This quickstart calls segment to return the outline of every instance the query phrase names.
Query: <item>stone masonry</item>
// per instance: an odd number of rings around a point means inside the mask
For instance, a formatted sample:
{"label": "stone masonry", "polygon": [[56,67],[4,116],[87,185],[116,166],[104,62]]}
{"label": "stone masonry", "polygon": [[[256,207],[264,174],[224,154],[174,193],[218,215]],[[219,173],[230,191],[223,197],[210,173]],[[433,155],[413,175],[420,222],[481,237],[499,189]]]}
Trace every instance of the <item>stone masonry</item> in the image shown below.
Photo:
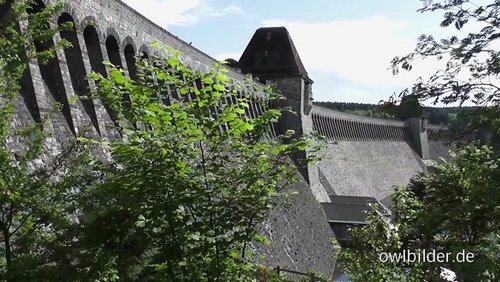
{"label": "stone masonry", "polygon": [[[301,181],[287,188],[298,192],[269,214],[269,219],[259,228],[272,242],[271,246],[254,245],[255,249],[266,256],[262,261],[271,266],[306,272],[312,270],[329,275],[333,272],[336,256],[332,243],[334,236],[320,203],[329,203],[331,195],[373,197],[381,201],[387,198],[394,185],[405,185],[414,174],[426,170],[428,159],[445,155],[446,149],[440,140],[427,141],[427,130],[439,130],[427,126],[425,120],[418,117],[405,121],[392,121],[357,117],[313,106],[312,80],[309,76],[285,27],[259,28],[250,41],[240,60],[233,63],[228,76],[237,81],[247,80],[246,74],[250,74],[262,83],[274,83],[287,99],[286,103],[295,113],[284,113],[277,127],[279,133],[294,129],[296,136],[317,132],[326,137],[327,143],[323,150],[324,160],[315,165],[302,166],[299,161],[307,156],[299,153],[295,156]],[[50,24],[54,25],[73,22],[76,29],[59,33],[53,40],[43,44],[35,44],[38,51],[44,50],[63,38],[73,43],[73,47],[58,51],[57,56],[46,65],[41,65],[35,60],[31,61],[23,79],[21,95],[13,126],[22,127],[47,117],[57,103],[62,105],[62,110],[56,113],[47,128],[55,136],[48,141],[53,155],[68,141],[80,136],[92,135],[110,139],[119,137],[112,129],[112,115],[100,101],[71,103],[76,96],[86,96],[95,85],[85,77],[92,71],[105,75],[109,72],[102,61],[109,61],[122,68],[131,77],[137,75],[135,67],[135,56],[148,57],[154,55],[148,46],[154,41],[158,41],[181,52],[183,61],[196,70],[209,70],[216,60],[153,23],[119,0],[74,0],[66,2],[63,13]],[[254,117],[263,109],[255,102],[247,114]],[[39,1],[39,10],[53,1]],[[15,148],[15,139],[10,144]]]}

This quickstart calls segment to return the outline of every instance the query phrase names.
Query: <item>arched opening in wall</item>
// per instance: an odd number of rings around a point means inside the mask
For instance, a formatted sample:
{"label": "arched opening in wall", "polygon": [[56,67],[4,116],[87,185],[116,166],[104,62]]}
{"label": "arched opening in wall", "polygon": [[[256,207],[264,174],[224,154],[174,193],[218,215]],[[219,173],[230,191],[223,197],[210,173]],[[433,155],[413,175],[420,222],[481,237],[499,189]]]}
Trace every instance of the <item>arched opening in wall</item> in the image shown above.
{"label": "arched opening in wall", "polygon": [[85,111],[89,117],[95,129],[99,132],[99,129],[96,112],[92,100],[88,97],[90,94],[89,84],[87,80],[87,76],[80,46],[73,18],[67,13],[63,13],[58,20],[58,25],[61,27],[69,23],[72,27],[61,30],[60,33],[61,38],[70,42],[72,46],[64,49],[69,72],[74,91],[79,97],[83,97],[82,101],[81,101]]}
{"label": "arched opening in wall", "polygon": [[383,125],[379,124],[380,125],[377,125],[376,135],[378,140],[383,140]]}
{"label": "arched opening in wall", "polygon": [[[154,79],[152,73],[144,73],[144,68],[141,68],[137,69],[136,67],[136,73],[137,79],[142,81],[144,83],[151,84],[149,85],[154,85]],[[143,64],[143,61],[149,61],[149,56],[147,52],[145,51],[140,51],[139,54],[140,54],[139,59],[139,64]]]}
{"label": "arched opening in wall", "polygon": [[2,27],[2,28],[9,24],[11,22],[9,18],[11,17],[12,5],[14,1],[12,0],[8,0],[0,4],[0,27]]}
{"label": "arched opening in wall", "polygon": [[136,80],[137,78],[137,69],[136,64],[135,51],[132,45],[130,44],[129,44],[125,47],[124,52],[125,58],[129,74],[131,79]]}
{"label": "arched opening in wall", "polygon": [[105,67],[103,63],[103,57],[101,49],[98,35],[95,27],[91,26],[87,26],[84,31],[84,38],[92,70],[106,77],[106,71]]}
{"label": "arched opening in wall", "polygon": [[321,130],[322,137],[323,135],[326,140],[331,140],[333,139],[330,131],[329,125],[330,119],[326,116],[320,115],[319,117],[319,121]]}
{"label": "arched opening in wall", "polygon": [[[72,133],[76,136],[76,133],[65,88],[60,66],[57,56],[55,56],[45,61],[38,59],[38,63],[43,81],[45,84],[47,89],[52,95],[55,101],[62,105],[62,113]],[[41,52],[49,50],[54,47],[54,43],[53,39],[49,39],[43,42],[37,41],[34,42],[36,51]],[[36,1],[34,5],[27,9],[28,14],[34,14],[42,11],[45,7],[42,1]],[[49,28],[49,22],[44,22],[45,28]]]}
{"label": "arched opening in wall", "polygon": [[355,122],[354,125],[355,135],[355,139],[359,141],[363,140],[363,124],[360,122]]}
{"label": "arched opening in wall", "polygon": [[337,121],[337,129],[338,133],[337,133],[339,140],[346,140],[345,134],[345,130],[343,120],[339,119]]}
{"label": "arched opening in wall", "polygon": [[149,55],[146,51],[142,51],[141,53],[140,51],[140,60],[143,61],[149,61]]}
{"label": "arched opening in wall", "polygon": [[[205,86],[201,78],[198,78],[193,81],[193,85],[196,89],[200,90]],[[198,99],[197,96],[195,92],[190,91],[189,95],[191,100],[193,101]]]}
{"label": "arched opening in wall", "polygon": [[257,98],[256,102],[257,114],[258,117],[262,116],[263,112],[262,106],[262,102],[261,98]]}
{"label": "arched opening in wall", "polygon": [[257,109],[255,103],[256,105],[256,98],[250,96],[249,99],[248,103],[250,108],[250,113],[252,114],[252,118],[254,119],[258,117],[258,114]]}
{"label": "arched opening in wall", "polygon": [[353,122],[351,121],[346,121],[346,126],[347,136],[348,140],[353,141],[354,139]]}
{"label": "arched opening in wall", "polygon": [[[106,48],[108,55],[109,60],[115,67],[119,68],[123,68],[119,48],[117,41],[114,36],[110,35],[106,40]],[[124,95],[123,98],[123,103],[126,107],[130,107],[131,103],[130,101],[130,97],[128,95]]]}
{"label": "arched opening in wall", "polygon": [[326,116],[321,115],[320,117],[321,131],[322,135],[326,137],[325,138],[329,139],[330,138],[327,125],[328,120]]}
{"label": "arched opening in wall", "polygon": [[326,138],[328,138],[325,125],[325,117],[323,115],[319,115],[318,118],[319,133]]}
{"label": "arched opening in wall", "polygon": [[325,116],[321,116],[321,122],[322,122],[321,126],[323,133],[324,136],[328,139],[332,138],[331,137],[329,134],[328,127],[328,118]]}
{"label": "arched opening in wall", "polygon": [[121,56],[120,58],[119,47],[117,41],[114,36],[109,36],[106,40],[106,48],[110,62],[111,62],[114,66],[122,68]]}
{"label": "arched opening in wall", "polygon": [[251,105],[251,109],[252,107],[254,117],[256,118],[260,117],[259,116],[258,99],[259,98],[254,96],[253,98],[252,96],[250,107]]}
{"label": "arched opening in wall", "polygon": [[376,140],[375,131],[375,125],[371,123],[369,125],[369,136],[370,140]]}
{"label": "arched opening in wall", "polygon": [[323,135],[326,136],[328,140],[333,140],[335,139],[334,130],[332,130],[332,126],[334,121],[335,120],[327,116],[324,116],[323,119],[323,126],[325,134]]}
{"label": "arched opening in wall", "polygon": [[396,134],[396,129],[395,131],[396,127],[394,126],[390,126],[389,130],[390,134],[390,135],[391,140],[397,140],[396,136],[395,132]]}
{"label": "arched opening in wall", "polygon": [[[97,31],[94,26],[89,25],[85,28],[84,33],[84,38],[92,71],[100,74],[103,76],[107,75],[106,69],[102,61],[104,61],[100,43],[99,38]],[[112,112],[110,108],[104,102],[104,107],[106,111],[112,120],[116,122],[116,116]]]}
{"label": "arched opening in wall", "polygon": [[29,68],[25,69],[21,80],[21,84],[20,93],[22,97],[27,108],[35,122],[41,122],[41,117],[39,109],[36,98],[35,90],[33,85],[31,72],[30,72]]}
{"label": "arched opening in wall", "polygon": [[339,129],[339,121],[338,119],[334,119],[333,123],[334,135],[333,135],[335,139],[336,140],[340,140]]}
{"label": "arched opening in wall", "polygon": [[339,119],[336,119],[335,122],[335,128],[336,132],[335,134],[336,140],[343,140],[342,131],[342,127],[341,122],[343,122]]}

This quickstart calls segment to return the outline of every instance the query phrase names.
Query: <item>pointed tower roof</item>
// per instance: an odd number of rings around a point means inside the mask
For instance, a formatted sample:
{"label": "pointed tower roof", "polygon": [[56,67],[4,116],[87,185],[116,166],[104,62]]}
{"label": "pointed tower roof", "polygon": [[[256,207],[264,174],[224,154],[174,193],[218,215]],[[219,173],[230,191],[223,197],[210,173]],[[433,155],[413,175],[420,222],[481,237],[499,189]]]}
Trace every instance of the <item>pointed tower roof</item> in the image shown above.
{"label": "pointed tower roof", "polygon": [[288,31],[285,27],[268,27],[264,28],[260,28],[256,31],[242,55],[239,61],[243,74],[250,73],[263,79],[281,76],[302,76],[310,82],[312,82],[307,73]]}

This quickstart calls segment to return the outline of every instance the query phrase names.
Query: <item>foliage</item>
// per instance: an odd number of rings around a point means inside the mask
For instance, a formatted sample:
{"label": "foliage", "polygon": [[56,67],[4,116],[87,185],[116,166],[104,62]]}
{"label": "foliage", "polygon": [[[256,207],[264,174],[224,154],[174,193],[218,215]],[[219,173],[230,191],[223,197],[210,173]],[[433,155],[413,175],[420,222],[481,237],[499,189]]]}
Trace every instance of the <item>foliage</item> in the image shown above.
{"label": "foliage", "polygon": [[[228,77],[224,68],[218,65],[208,72],[199,72],[185,66],[179,58],[180,54],[172,50],[163,50],[171,53],[166,59],[154,58],[153,64],[143,60],[139,67],[140,78],[135,81],[126,76],[121,69],[111,68],[110,79],[94,74],[99,86],[99,96],[117,114],[119,127],[125,139],[108,143],[113,162],[105,167],[106,178],[89,194],[87,204],[83,209],[86,219],[83,225],[85,236],[82,240],[91,242],[95,249],[93,259],[101,262],[105,259],[114,264],[121,279],[131,280],[138,279],[205,281],[248,281],[255,274],[246,250],[250,241],[260,238],[255,229],[256,224],[264,219],[281,187],[295,179],[296,171],[288,158],[295,150],[304,150],[308,145],[308,140],[296,140],[288,144],[281,143],[280,138],[271,138],[269,125],[278,119],[281,110],[267,108],[259,117],[252,118],[245,114],[251,104],[257,102],[257,98],[240,95],[243,91],[250,93],[272,94],[269,89],[244,89],[251,86],[238,85]],[[131,106],[125,106],[123,95],[130,96]]]}
{"label": "foliage", "polygon": [[[31,43],[43,41],[53,37],[59,30],[50,28],[46,20],[61,10],[61,4],[51,5],[41,12],[26,13],[27,9],[34,10],[37,1],[9,1],[1,0],[0,5],[1,16],[0,29],[0,105],[0,233],[1,244],[0,249],[0,279],[10,281],[55,278],[49,273],[57,273],[58,269],[53,260],[55,252],[53,246],[58,244],[63,232],[74,225],[73,215],[75,208],[74,192],[78,185],[82,185],[91,179],[89,160],[89,148],[81,144],[72,144],[56,153],[52,158],[47,158],[45,124],[51,117],[50,111],[40,122],[26,123],[25,127],[12,128],[12,124],[19,101],[20,81],[24,73],[28,71],[27,64],[29,59],[38,58],[42,63],[54,56],[56,49],[68,44],[64,41],[42,52],[37,52]],[[21,33],[18,22],[28,23]]]}
{"label": "foliage", "polygon": [[[396,191],[393,196],[394,205],[392,222],[376,214],[371,215],[371,223],[364,228],[352,231],[354,249],[344,250],[342,257],[344,268],[353,281],[442,281],[441,274],[443,268],[454,271],[459,281],[498,281],[500,273],[499,255],[500,241],[500,216],[498,207],[500,203],[499,191],[500,175],[500,156],[488,146],[478,147],[470,145],[455,155],[453,162],[445,162],[437,166],[432,174],[419,176],[407,187]],[[452,259],[442,262],[381,262],[380,257],[381,252],[402,254],[404,250],[420,254],[424,250],[451,254]],[[473,262],[454,262],[457,253],[464,251],[474,254]]]}
{"label": "foliage", "polygon": [[[408,187],[396,190],[393,196],[393,217],[391,222],[376,214],[371,215],[371,223],[362,229],[354,230],[352,234],[355,248],[343,251],[342,257],[346,271],[354,281],[442,281],[442,269],[449,269],[456,273],[457,281],[496,281],[500,279],[499,250],[500,218],[499,209],[500,157],[495,149],[485,146],[469,145],[453,156],[453,161],[440,163],[429,175],[420,175]],[[499,70],[499,54],[495,46],[499,37],[499,23],[500,1],[493,1],[480,5],[464,0],[444,0],[440,1],[424,1],[424,6],[419,12],[444,11],[443,28],[452,25],[460,31],[465,25],[474,27],[479,26],[479,30],[469,33],[462,38],[455,36],[439,40],[429,35],[421,35],[414,51],[406,56],[393,58],[392,64],[395,74],[402,69],[410,71],[415,60],[423,58],[433,58],[446,61],[446,68],[437,71],[429,80],[418,80],[411,89],[402,92],[401,96],[414,95],[421,101],[431,99],[436,103],[452,104],[456,102],[461,105],[466,101],[472,101],[476,106],[459,113],[453,113],[452,123],[464,125],[467,129],[488,128],[499,131],[500,94],[498,82]],[[435,251],[439,253],[451,253],[451,258],[441,262],[422,261],[418,262],[382,262],[379,257],[383,253],[402,254],[404,250],[418,253]],[[462,251],[474,254],[474,262],[458,262],[453,260]]]}
{"label": "foliage", "polygon": [[391,222],[373,208],[367,218],[369,224],[361,228],[353,228],[350,235],[352,239],[352,247],[343,249],[340,256],[340,266],[352,281],[432,281],[423,279],[422,265],[417,264],[411,265],[407,263],[380,259],[381,253],[401,253],[405,247],[405,240],[412,228],[407,224],[406,220],[414,217],[415,212],[420,209],[422,203],[412,198],[412,191],[400,190],[396,190],[393,195],[393,200],[395,204],[395,220]]}
{"label": "foliage", "polygon": [[314,104],[331,109],[339,111],[353,114],[363,116],[375,117],[386,118],[394,118],[394,116],[385,111],[383,105],[368,104],[358,103],[333,102],[332,102],[314,102]]}
{"label": "foliage", "polygon": [[500,131],[500,122],[498,118],[500,111],[500,86],[498,82],[500,70],[500,59],[498,51],[498,41],[500,33],[500,3],[496,1],[488,1],[477,4],[472,1],[464,0],[443,0],[439,1],[423,1],[424,5],[419,12],[431,12],[440,11],[444,13],[444,19],[441,24],[442,27],[454,26],[458,30],[472,26],[473,31],[462,37],[454,36],[439,40],[430,35],[422,35],[418,40],[417,46],[413,52],[405,56],[393,58],[392,65],[394,73],[398,73],[401,69],[411,70],[413,61],[422,58],[433,58],[446,62],[445,68],[437,70],[427,81],[420,80],[415,83],[411,90],[402,93],[415,95],[421,100],[433,99],[434,103],[441,102],[445,104],[457,103],[461,105],[466,101],[470,101],[482,109],[476,113],[481,122],[480,126],[487,127]]}
{"label": "foliage", "polygon": [[[48,6],[43,11],[34,11],[39,1],[29,0],[16,1],[10,0],[0,0],[0,55],[0,92],[2,104],[1,106],[2,118],[0,122],[0,128],[4,138],[8,130],[16,102],[16,97],[20,89],[20,81],[28,66],[27,64],[30,59],[39,59],[42,63],[47,61],[55,55],[55,50],[68,45],[68,41],[62,40],[51,48],[40,52],[35,51],[34,42],[43,42],[51,38],[61,29],[67,28],[67,25],[59,28],[52,28],[47,24],[47,20],[62,10],[62,4],[58,2]],[[22,32],[19,22],[27,23]],[[33,11],[28,15],[27,10]]]}
{"label": "foliage", "polygon": [[[270,109],[267,104],[280,97],[269,88],[257,89],[254,83],[238,84],[230,79],[224,67],[217,65],[207,72],[195,71],[181,62],[180,53],[155,45],[168,56],[138,63],[139,78],[135,81],[126,76],[123,70],[110,66],[109,78],[93,74],[98,86],[95,99],[102,99],[114,113],[116,129],[123,137],[118,140],[78,139],[52,156],[48,151],[50,113],[46,113],[41,121],[21,130],[13,130],[11,126],[19,99],[20,81],[30,59],[37,58],[42,63],[48,61],[58,48],[68,46],[64,40],[49,49],[37,52],[32,42],[45,42],[60,30],[50,28],[46,20],[60,12],[60,3],[41,10],[32,7],[40,1],[2,1],[0,51],[0,87],[2,111],[1,122],[0,174],[1,279],[11,281],[41,280],[60,281],[88,280],[109,281],[159,280],[164,281],[253,281],[260,266],[254,264],[248,244],[255,240],[267,241],[256,232],[256,225],[264,219],[285,185],[295,180],[297,171],[289,157],[298,151],[304,151],[311,143],[306,139],[292,140],[293,131],[281,136],[273,136],[270,126],[279,119],[282,109]],[[251,107],[260,108],[260,116],[251,118],[249,112]]]}

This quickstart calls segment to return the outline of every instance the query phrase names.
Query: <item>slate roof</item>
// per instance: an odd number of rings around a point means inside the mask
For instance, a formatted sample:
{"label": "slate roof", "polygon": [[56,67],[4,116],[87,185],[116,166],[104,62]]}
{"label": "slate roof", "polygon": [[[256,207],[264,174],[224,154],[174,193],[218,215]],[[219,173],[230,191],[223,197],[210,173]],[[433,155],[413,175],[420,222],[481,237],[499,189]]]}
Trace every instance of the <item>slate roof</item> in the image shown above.
{"label": "slate roof", "polygon": [[268,77],[284,75],[288,76],[293,75],[300,75],[312,82],[302,62],[288,31],[285,27],[268,27],[264,28],[259,28],[254,34],[242,55],[239,62],[243,74],[251,73],[256,76],[261,77]]}
{"label": "slate roof", "polygon": [[389,216],[390,214],[389,210],[379,203],[375,198],[371,197],[345,196],[330,195],[331,203],[322,203],[323,209],[327,217],[328,222],[333,223],[360,224],[365,224],[367,223],[366,219],[369,211],[373,205],[378,204],[378,211],[384,215]]}

